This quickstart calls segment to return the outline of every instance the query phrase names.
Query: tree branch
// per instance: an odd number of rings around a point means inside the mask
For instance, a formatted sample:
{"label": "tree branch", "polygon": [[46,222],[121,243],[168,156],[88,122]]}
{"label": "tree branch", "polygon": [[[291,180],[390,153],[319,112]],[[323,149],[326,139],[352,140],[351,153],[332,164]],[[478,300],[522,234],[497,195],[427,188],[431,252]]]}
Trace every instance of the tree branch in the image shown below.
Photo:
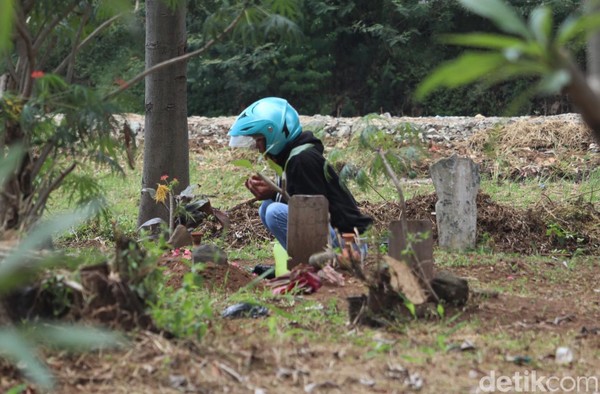
{"label": "tree branch", "polygon": [[36,178],[44,163],[46,159],[51,152],[55,145],[51,142],[47,142],[42,149],[39,155],[36,159],[33,167],[30,173],[31,179],[35,179]]}
{"label": "tree branch", "polygon": [[[412,241],[408,235],[408,227],[406,215],[406,205],[404,196],[401,185],[393,169],[386,158],[384,150],[378,149],[377,152],[381,158],[388,174],[398,192],[401,206],[400,222],[401,226],[401,236],[404,237],[404,241],[408,249],[410,249],[414,256],[415,264],[422,279],[420,282],[424,284],[437,301],[439,302],[439,298],[433,289],[430,283],[426,280],[426,276],[421,263],[412,246]],[[413,265],[411,269],[415,269]]]}
{"label": "tree branch", "polygon": [[[41,208],[45,206],[45,203],[49,196],[51,192],[57,188],[61,184],[68,174],[69,174],[76,168],[76,163],[72,163],[69,167],[60,173],[60,174],[39,196],[38,200],[31,211],[32,215],[31,216],[36,219],[41,215],[41,212],[38,212]],[[36,220],[30,221],[35,222]]]}
{"label": "tree branch", "polygon": [[35,50],[39,50],[42,45],[47,38],[51,36],[51,31],[55,28],[58,23],[64,19],[76,8],[80,1],[76,0],[68,7],[66,7],[63,13],[57,16],[49,23],[45,27],[39,31],[34,41],[33,46]]}
{"label": "tree branch", "polygon": [[46,63],[51,60],[52,55],[56,48],[59,39],[55,36],[49,38],[43,48],[40,48],[36,55],[36,66],[39,70],[43,70],[47,68]]}
{"label": "tree branch", "polygon": [[[31,37],[25,23],[25,16],[19,13],[16,24],[16,28],[22,43],[24,45],[25,55],[27,59],[27,63],[21,69],[21,63],[18,67],[25,72],[21,72],[19,84],[21,89],[21,93],[24,97],[28,97],[31,90],[31,72],[33,69],[35,62],[34,49]],[[19,72],[17,69],[17,75]]]}
{"label": "tree branch", "polygon": [[378,148],[377,153],[381,158],[385,167],[387,173],[395,187],[399,195],[400,202],[402,210],[401,216],[403,216],[406,209],[405,200],[401,185],[394,171],[385,156],[385,152]]}
{"label": "tree branch", "polygon": [[134,77],[115,90],[106,95],[103,99],[108,100],[128,89],[135,84],[139,82],[148,75],[154,72],[199,55],[205,52],[217,42],[223,38],[226,35],[231,32],[240,21],[247,7],[244,7],[239,14],[217,37],[210,40],[201,48],[197,50],[159,63],[139,74]]}
{"label": "tree branch", "polygon": [[280,194],[284,197],[286,201],[289,201],[290,197],[286,190],[283,189],[278,186],[269,178],[260,172],[257,172],[257,175],[264,181],[275,191]]}
{"label": "tree branch", "polygon": [[600,142],[600,98],[591,88],[585,76],[579,68],[566,53],[562,52],[559,55],[562,61],[567,67],[571,76],[571,80],[569,84],[565,89],[574,102],[578,107],[584,122],[589,126],[596,141]]}
{"label": "tree branch", "polygon": [[[80,50],[86,45],[94,38],[104,29],[112,24],[116,20],[125,14],[118,14],[107,20],[101,24],[93,31],[80,43],[75,47],[74,51],[78,52]],[[70,56],[67,56],[53,71],[53,73],[58,73],[62,71],[62,70],[67,64],[69,62]]]}
{"label": "tree branch", "polygon": [[12,60],[9,56],[5,57],[6,61],[5,63],[6,67],[5,69],[11,79],[12,79],[13,83],[11,84],[11,83],[7,81],[7,90],[11,90],[10,87],[11,85],[14,86],[14,85],[18,80],[17,71],[16,73],[16,68]]}
{"label": "tree branch", "polygon": [[[74,44],[70,53],[68,57],[68,64],[66,78],[66,82],[70,84],[72,82],[74,71],[75,62],[77,51],[78,53],[79,46]],[[85,10],[85,12],[81,20],[76,34],[76,38],[74,39],[74,43],[76,43],[80,41],[83,30],[85,25],[89,19],[91,12],[91,7],[88,5]]]}

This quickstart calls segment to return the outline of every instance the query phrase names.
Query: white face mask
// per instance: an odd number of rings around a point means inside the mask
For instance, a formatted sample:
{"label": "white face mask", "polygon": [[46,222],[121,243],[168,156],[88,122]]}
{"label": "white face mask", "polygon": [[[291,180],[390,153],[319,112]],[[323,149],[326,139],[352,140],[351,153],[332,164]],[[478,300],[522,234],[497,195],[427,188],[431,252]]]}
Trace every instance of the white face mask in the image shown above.
{"label": "white face mask", "polygon": [[235,148],[256,148],[256,142],[254,138],[249,136],[230,136],[229,146]]}

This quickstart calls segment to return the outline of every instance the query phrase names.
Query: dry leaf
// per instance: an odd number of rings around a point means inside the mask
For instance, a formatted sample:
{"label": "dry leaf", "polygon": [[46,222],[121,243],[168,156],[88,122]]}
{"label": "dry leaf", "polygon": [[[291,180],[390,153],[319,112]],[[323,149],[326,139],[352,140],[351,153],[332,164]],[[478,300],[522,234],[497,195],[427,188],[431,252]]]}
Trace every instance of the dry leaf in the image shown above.
{"label": "dry leaf", "polygon": [[397,260],[389,256],[384,256],[384,259],[389,268],[391,279],[391,284],[394,290],[402,294],[415,305],[423,304],[427,301],[427,297],[420,285],[417,277],[413,273],[410,267],[405,263]]}

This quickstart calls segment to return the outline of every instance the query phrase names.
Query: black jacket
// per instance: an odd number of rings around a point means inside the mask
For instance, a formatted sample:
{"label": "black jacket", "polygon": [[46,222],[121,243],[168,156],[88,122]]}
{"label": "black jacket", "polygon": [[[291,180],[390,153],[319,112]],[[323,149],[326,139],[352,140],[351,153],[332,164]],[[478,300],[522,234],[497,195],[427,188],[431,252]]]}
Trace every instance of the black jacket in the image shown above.
{"label": "black jacket", "polygon": [[[310,195],[324,195],[328,200],[331,225],[342,233],[353,232],[355,226],[361,234],[372,224],[372,218],[361,214],[354,198],[347,189],[340,184],[339,176],[331,166],[327,164],[323,155],[324,149],[322,142],[309,131],[305,131],[295,140],[288,144],[280,154],[274,157],[275,161],[285,169],[286,183],[286,189],[290,197],[297,194]],[[291,151],[295,148],[307,144],[313,144],[310,148],[302,150],[290,157]],[[324,171],[328,173],[327,178]]]}

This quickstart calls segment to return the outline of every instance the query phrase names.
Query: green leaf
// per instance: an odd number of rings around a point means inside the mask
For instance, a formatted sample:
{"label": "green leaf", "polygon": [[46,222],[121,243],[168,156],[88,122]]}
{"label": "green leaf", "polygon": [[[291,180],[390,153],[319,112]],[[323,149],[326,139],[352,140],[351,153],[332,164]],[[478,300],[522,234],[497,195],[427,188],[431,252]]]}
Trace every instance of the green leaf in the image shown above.
{"label": "green leaf", "polygon": [[304,144],[296,147],[292,149],[285,164],[284,170],[284,172],[288,164],[292,157],[293,157],[303,152],[304,151],[309,149],[313,147],[315,145],[308,143]]}
{"label": "green leaf", "polygon": [[571,74],[566,70],[560,69],[562,70],[557,70],[550,74],[543,77],[540,81],[538,85],[536,90],[541,93],[546,94],[553,94],[561,91],[564,86],[568,85],[571,79]]}
{"label": "green leaf", "polygon": [[246,168],[251,170],[253,169],[253,165],[249,160],[245,159],[244,159],[233,160],[232,164],[236,166]]}
{"label": "green leaf", "polygon": [[330,164],[326,161],[324,161],[323,168],[323,173],[327,182],[329,182],[332,180],[332,176],[330,170]]}
{"label": "green leaf", "polygon": [[494,84],[516,78],[531,76],[539,76],[550,72],[550,68],[546,65],[540,62],[532,61],[521,61],[514,63],[508,63],[496,72],[486,77],[484,81],[484,85],[490,86]]}
{"label": "green leaf", "polygon": [[402,294],[402,299],[403,297],[405,307],[409,310],[410,313],[413,318],[416,318],[416,309],[415,305],[404,296]]}
{"label": "green leaf", "polygon": [[5,394],[21,394],[26,391],[25,390],[27,387],[27,385],[25,384],[21,384],[10,388]]}
{"label": "green leaf", "polygon": [[35,356],[35,350],[18,332],[13,329],[0,329],[0,354],[5,357],[16,363],[22,364],[27,377],[44,388],[49,388],[53,386],[54,380],[50,372]]}
{"label": "green leaf", "polygon": [[433,71],[417,88],[415,94],[416,100],[421,100],[434,90],[443,87],[455,87],[471,83],[498,69],[507,63],[506,59],[502,54],[496,53],[482,53],[470,52],[464,54],[458,58],[445,63]]}
{"label": "green leaf", "polygon": [[[131,10],[131,6],[128,1],[122,0],[105,0],[99,3],[97,12],[99,16],[109,18],[118,14],[127,12],[127,11]],[[176,9],[174,5],[172,9]]]}
{"label": "green leaf", "polygon": [[552,12],[550,8],[545,6],[541,6],[534,9],[530,15],[529,20],[529,26],[534,35],[535,39],[544,47],[550,42],[552,31],[553,18],[552,17]]}
{"label": "green leaf", "polygon": [[345,158],[347,154],[348,153],[338,148],[334,148],[329,152],[327,156],[327,160],[332,163],[335,164],[339,162],[344,158]]}
{"label": "green leaf", "polygon": [[583,34],[589,33],[600,28],[600,13],[594,13],[594,14],[578,17],[569,17],[559,26],[556,37],[557,44],[562,45],[566,44],[568,42],[577,38]]}
{"label": "green leaf", "polygon": [[437,307],[437,311],[438,315],[440,318],[444,318],[445,314],[445,310],[442,304],[438,304]]}
{"label": "green leaf", "polygon": [[151,198],[154,199],[155,199],[156,193],[156,189],[152,188],[144,188],[140,191],[143,193],[148,193]]}
{"label": "green leaf", "polygon": [[299,15],[300,11],[299,3],[295,1],[285,0],[270,0],[266,3],[271,12],[289,18],[294,18]]}
{"label": "green leaf", "polygon": [[86,350],[95,350],[99,349],[119,346],[124,343],[124,338],[117,333],[108,331],[100,328],[88,327],[69,325],[54,325],[47,324],[38,327],[32,332],[33,336],[38,342],[60,347],[64,349],[79,351]]}
{"label": "green leaf", "polygon": [[458,0],[462,5],[469,10],[477,14],[494,22],[499,28],[508,33],[516,34],[526,39],[531,39],[531,34],[522,18],[521,18],[511,6],[500,0]]}
{"label": "green leaf", "polygon": [[309,149],[313,147],[315,145],[308,143],[306,144],[305,144],[298,146],[291,150],[288,160],[304,151]]}
{"label": "green leaf", "polygon": [[371,165],[369,168],[369,172],[373,177],[373,179],[377,179],[379,175],[384,174],[386,173],[385,166],[382,159],[379,155],[375,155],[374,159],[372,160]]}
{"label": "green leaf", "polygon": [[0,3],[0,54],[6,50],[10,47],[11,43],[11,34],[13,29],[14,11],[14,5],[12,0],[1,0]]}
{"label": "green leaf", "polygon": [[519,38],[500,34],[482,33],[468,33],[466,34],[445,35],[441,37],[441,42],[449,44],[498,50],[503,49],[515,49],[521,52],[536,56],[542,54],[539,46],[532,42],[528,42]]}
{"label": "green leaf", "polygon": [[268,158],[267,159],[267,163],[269,168],[273,170],[278,176],[282,176],[283,172],[283,170],[281,166],[273,161],[272,159]]}
{"label": "green leaf", "polygon": [[31,272],[37,270],[49,262],[31,258],[30,252],[38,249],[54,234],[61,233],[92,216],[96,207],[92,206],[89,210],[82,209],[76,212],[55,217],[39,224],[35,228],[28,236],[19,243],[18,247],[11,252],[7,257],[0,261],[0,295],[19,283],[20,279],[30,276]]}
{"label": "green leaf", "polygon": [[356,177],[356,182],[362,190],[366,190],[366,188],[370,185],[370,181],[368,173],[363,169],[361,169],[357,172]]}

